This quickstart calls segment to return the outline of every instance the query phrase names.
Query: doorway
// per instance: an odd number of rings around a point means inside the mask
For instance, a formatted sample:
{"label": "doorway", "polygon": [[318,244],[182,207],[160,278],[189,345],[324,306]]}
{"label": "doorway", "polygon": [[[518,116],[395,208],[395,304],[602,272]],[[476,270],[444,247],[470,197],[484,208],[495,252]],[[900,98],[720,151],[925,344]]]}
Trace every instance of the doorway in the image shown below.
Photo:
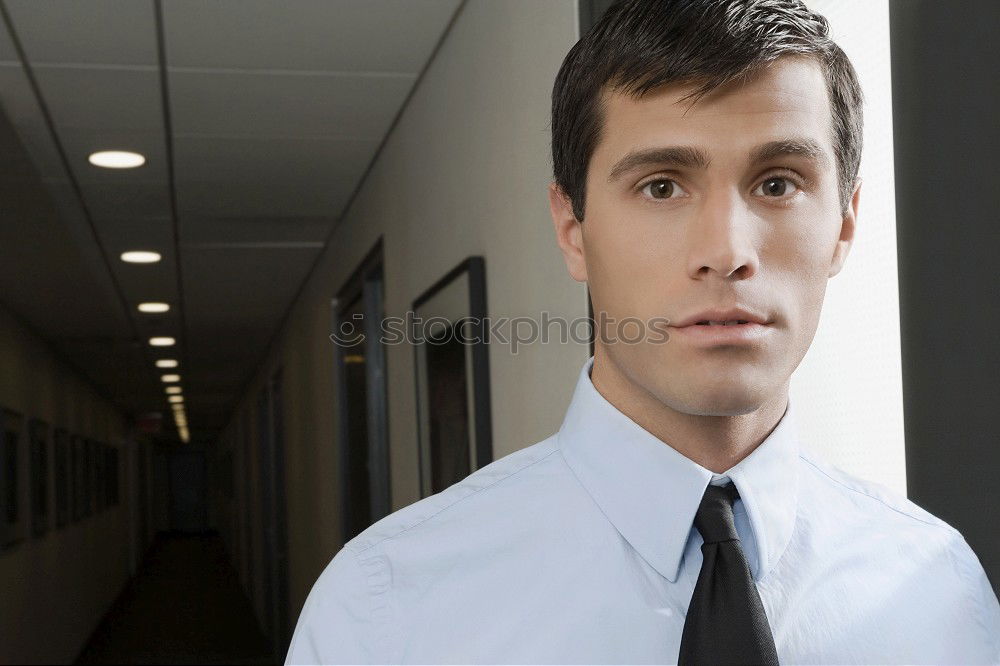
{"label": "doorway", "polygon": [[390,512],[391,507],[387,417],[385,343],[381,340],[381,324],[384,317],[383,258],[381,237],[332,301],[332,329],[339,336],[335,342],[335,385],[337,389],[338,440],[342,517],[342,538],[345,543]]}

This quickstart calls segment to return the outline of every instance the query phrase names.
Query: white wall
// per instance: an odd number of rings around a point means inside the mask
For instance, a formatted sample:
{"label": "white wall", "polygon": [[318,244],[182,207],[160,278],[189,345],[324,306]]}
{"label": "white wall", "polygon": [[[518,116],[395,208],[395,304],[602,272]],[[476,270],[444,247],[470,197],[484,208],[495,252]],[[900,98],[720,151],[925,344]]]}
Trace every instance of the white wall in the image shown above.
{"label": "white wall", "polygon": [[829,19],[834,39],[848,55],[858,73],[866,97],[864,147],[859,176],[863,179],[855,241],[843,271],[829,282],[822,315],[813,345],[792,377],[791,390],[803,445],[819,452],[825,459],[849,472],[885,484],[905,496],[906,488],[897,263],[888,10],[888,0],[806,0],[806,4]]}

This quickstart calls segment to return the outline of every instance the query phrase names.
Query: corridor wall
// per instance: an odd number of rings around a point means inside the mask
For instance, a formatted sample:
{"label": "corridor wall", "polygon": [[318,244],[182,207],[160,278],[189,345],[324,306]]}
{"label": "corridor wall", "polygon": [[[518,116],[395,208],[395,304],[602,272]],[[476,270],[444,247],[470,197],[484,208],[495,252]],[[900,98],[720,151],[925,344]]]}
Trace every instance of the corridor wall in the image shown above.
{"label": "corridor wall", "polygon": [[[254,408],[262,387],[280,366],[284,383],[289,597],[289,621],[293,623],[314,580],[342,545],[338,479],[336,400],[333,378],[334,344],[330,339],[331,299],[381,236],[384,245],[385,315],[402,317],[414,299],[470,254],[484,256],[490,317],[541,317],[541,311],[570,320],[587,315],[586,288],[569,277],[555,241],[546,192],[551,173],[549,119],[550,90],[558,67],[577,35],[576,0],[494,2],[470,0],[459,11],[328,244],[222,437],[215,458],[233,466],[231,497],[213,489],[213,514],[265,625],[260,569],[263,565]],[[580,368],[590,353],[587,344],[548,343],[518,347],[491,344],[489,357],[494,459],[550,436],[558,427]],[[401,344],[387,347],[388,422],[392,508],[397,510],[419,499],[413,346]]]}
{"label": "corridor wall", "polygon": [[[4,510],[13,499],[18,523],[26,522],[28,529],[14,529],[9,541],[0,551],[0,663],[72,663],[129,579],[149,535],[135,533],[144,524],[134,504],[135,477],[140,465],[122,415],[90,385],[56,357],[48,346],[6,310],[0,307],[0,406],[20,416],[15,458],[8,458],[12,449],[4,449],[4,474],[9,460],[16,460],[15,485],[5,484],[5,491],[14,488],[12,497],[4,496]],[[109,463],[94,479],[117,480],[117,488],[92,486],[88,513],[70,512],[61,518],[57,513],[55,428],[110,447],[92,451],[117,451],[117,474],[111,474]],[[38,509],[37,498],[33,503],[32,460],[26,424],[35,418],[45,425],[44,501],[46,510],[40,526],[30,512]]]}

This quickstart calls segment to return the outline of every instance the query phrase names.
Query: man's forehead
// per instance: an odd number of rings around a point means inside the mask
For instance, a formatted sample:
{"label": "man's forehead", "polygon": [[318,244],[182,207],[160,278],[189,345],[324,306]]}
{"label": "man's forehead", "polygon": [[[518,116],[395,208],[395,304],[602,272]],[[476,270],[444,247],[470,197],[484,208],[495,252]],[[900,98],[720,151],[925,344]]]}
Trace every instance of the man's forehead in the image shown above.
{"label": "man's forehead", "polygon": [[826,83],[818,64],[813,58],[783,57],[772,63],[746,81],[733,81],[713,89],[695,102],[688,95],[696,90],[703,82],[664,84],[637,98],[606,86],[602,91],[605,120],[618,121],[630,126],[642,122],[656,122],[668,119],[677,122],[696,123],[704,119],[723,116],[727,121],[744,116],[755,116],[763,114],[785,114],[809,116],[829,115],[830,107]]}
{"label": "man's forehead", "polygon": [[724,141],[725,145],[736,149],[738,144],[755,145],[765,138],[786,136],[809,137],[830,152],[833,146],[831,109],[824,77],[817,63],[812,59],[782,58],[747,81],[726,84],[711,91],[696,102],[681,99],[698,88],[699,83],[662,85],[638,99],[617,91],[605,91],[602,145],[616,155],[605,155],[614,160],[617,154],[640,145],[658,145],[696,142],[708,146]]}

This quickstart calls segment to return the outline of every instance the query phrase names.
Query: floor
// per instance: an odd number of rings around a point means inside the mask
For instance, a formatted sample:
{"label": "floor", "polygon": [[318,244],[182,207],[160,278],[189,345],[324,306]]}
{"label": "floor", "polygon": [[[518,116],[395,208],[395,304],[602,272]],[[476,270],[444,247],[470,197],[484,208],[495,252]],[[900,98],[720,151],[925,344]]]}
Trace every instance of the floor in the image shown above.
{"label": "floor", "polygon": [[281,662],[270,654],[269,644],[257,624],[251,604],[245,595],[220,538],[216,535],[163,534],[157,537],[135,579],[116,602],[81,653],[76,664],[267,664]]}

